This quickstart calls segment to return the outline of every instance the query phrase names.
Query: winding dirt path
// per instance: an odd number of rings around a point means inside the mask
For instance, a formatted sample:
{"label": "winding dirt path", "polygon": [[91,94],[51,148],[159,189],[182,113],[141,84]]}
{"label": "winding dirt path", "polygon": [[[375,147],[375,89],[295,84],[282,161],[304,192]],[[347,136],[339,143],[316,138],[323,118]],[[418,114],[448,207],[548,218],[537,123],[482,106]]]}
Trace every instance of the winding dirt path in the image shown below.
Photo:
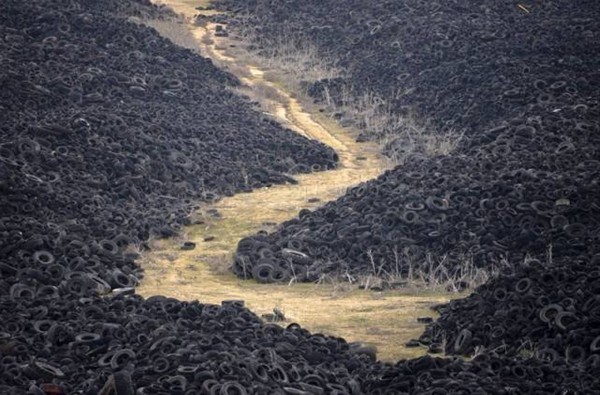
{"label": "winding dirt path", "polygon": [[[308,103],[302,102],[277,84],[265,77],[267,73],[256,65],[248,65],[225,54],[220,48],[228,48],[228,40],[213,36],[214,26],[199,27],[192,23],[199,2],[190,0],[168,0],[164,2],[184,16],[203,56],[208,56],[219,66],[237,75],[244,85],[242,92],[263,104],[264,111],[285,126],[309,138],[319,140],[335,149],[340,157],[340,167],[335,170],[295,176],[298,185],[279,185],[225,198],[213,205],[201,209],[195,216],[200,224],[189,226],[181,239],[154,241],[153,251],[142,258],[145,277],[137,292],[144,296],[162,294],[184,300],[198,300],[209,303],[218,303],[227,299],[243,299],[248,307],[258,314],[271,313],[275,307],[284,312],[288,322],[296,322],[312,331],[343,337],[350,341],[359,341],[377,346],[379,359],[390,361],[424,354],[424,349],[403,347],[405,342],[420,335],[424,326],[416,321],[416,317],[431,316],[430,305],[448,301],[448,296],[421,292],[417,294],[406,291],[368,292],[358,290],[344,283],[259,285],[252,281],[242,281],[226,270],[239,239],[262,230],[272,231],[275,225],[294,217],[301,208],[313,209],[342,195],[348,187],[378,176],[389,166],[374,144],[355,143],[355,131],[342,128],[332,120],[322,115]],[[183,240],[194,241],[197,245],[194,251],[181,251],[179,247]]]}

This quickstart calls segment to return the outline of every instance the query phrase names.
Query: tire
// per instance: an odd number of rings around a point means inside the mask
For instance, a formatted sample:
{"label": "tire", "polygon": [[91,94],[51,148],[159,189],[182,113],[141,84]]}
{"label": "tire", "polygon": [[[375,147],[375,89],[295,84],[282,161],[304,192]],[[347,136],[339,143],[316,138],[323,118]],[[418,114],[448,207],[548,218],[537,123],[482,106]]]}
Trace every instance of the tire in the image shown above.
{"label": "tire", "polygon": [[55,378],[61,379],[65,377],[65,374],[60,369],[49,364],[37,361],[33,361],[29,366],[30,370],[34,373],[36,377],[49,381]]}
{"label": "tire", "polygon": [[584,348],[580,346],[569,346],[566,350],[565,355],[567,362],[575,364],[583,362],[586,358],[586,353]]}
{"label": "tire", "polygon": [[259,283],[268,283],[272,282],[272,274],[275,269],[273,264],[266,262],[262,262],[253,267],[252,271],[252,275],[255,280]]}
{"label": "tire", "polygon": [[286,395],[310,395],[313,393],[306,391],[302,390],[291,387],[283,387],[283,390]]}
{"label": "tire", "polygon": [[549,304],[540,310],[539,315],[540,320],[541,320],[546,323],[549,323],[553,321],[559,313],[563,311],[563,307],[557,304]]}
{"label": "tire", "polygon": [[39,287],[36,293],[36,298],[43,299],[56,299],[60,297],[60,293],[58,288],[55,286],[49,285],[45,285],[40,287]]}
{"label": "tire", "polygon": [[50,252],[43,250],[39,251],[36,251],[33,256],[34,261],[39,264],[42,265],[49,265],[53,263],[54,263],[55,259],[53,255]]}
{"label": "tire", "polygon": [[222,385],[220,389],[219,394],[220,395],[246,395],[248,394],[245,388],[240,384],[236,382],[227,382],[223,384]]}
{"label": "tire", "polygon": [[290,280],[291,278],[290,272],[286,269],[279,268],[275,268],[270,274],[269,278],[269,282],[275,283],[276,282],[285,282]]}
{"label": "tire", "polygon": [[448,200],[431,196],[426,199],[426,205],[429,210],[437,212],[443,212],[448,210],[449,208]]}
{"label": "tire", "polygon": [[420,222],[420,217],[418,213],[416,211],[408,210],[409,211],[404,211],[401,215],[401,219],[405,224],[410,225]]}
{"label": "tire", "polygon": [[283,257],[291,259],[292,262],[301,265],[307,265],[311,263],[311,259],[308,255],[297,250],[296,250],[289,248],[284,248],[280,251]]}
{"label": "tire", "polygon": [[525,294],[530,290],[532,283],[532,281],[528,278],[523,278],[517,282],[515,286],[515,290],[520,294]]}
{"label": "tire", "polygon": [[122,368],[130,361],[136,359],[136,354],[132,350],[128,349],[124,349],[116,352],[112,357],[110,363],[111,369],[116,370]]}
{"label": "tire", "polygon": [[119,250],[119,246],[114,242],[110,240],[101,240],[98,244],[99,252],[108,256],[114,256],[118,254]]}
{"label": "tire", "polygon": [[11,286],[10,291],[10,295],[11,299],[17,300],[21,300],[25,299],[30,300],[34,300],[35,296],[35,291],[30,287],[24,284],[16,283]]}
{"label": "tire", "polygon": [[18,270],[12,266],[2,262],[0,262],[0,274],[3,274],[3,277],[5,274],[7,278],[8,277],[16,275],[18,272]]}
{"label": "tire", "polygon": [[548,348],[544,348],[536,351],[535,355],[537,359],[542,360],[540,361],[545,361],[551,364],[552,363],[558,359],[559,359],[559,355],[554,349]]}
{"label": "tire", "polygon": [[454,343],[454,352],[460,354],[467,354],[470,347],[473,336],[471,331],[467,329],[463,329],[458,335]]}
{"label": "tire", "polygon": [[121,270],[115,269],[111,275],[110,280],[110,285],[114,288],[125,288],[130,287],[133,285],[129,276],[122,272]]}
{"label": "tire", "polygon": [[554,321],[557,327],[564,331],[567,331],[571,326],[579,321],[573,313],[563,311],[559,313],[554,317]]}

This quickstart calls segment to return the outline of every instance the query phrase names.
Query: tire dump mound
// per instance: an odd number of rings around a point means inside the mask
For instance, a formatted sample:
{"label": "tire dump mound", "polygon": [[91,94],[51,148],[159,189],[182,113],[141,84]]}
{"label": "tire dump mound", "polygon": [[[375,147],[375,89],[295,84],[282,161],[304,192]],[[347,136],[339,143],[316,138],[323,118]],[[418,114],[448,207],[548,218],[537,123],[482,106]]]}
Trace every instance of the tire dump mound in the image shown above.
{"label": "tire dump mound", "polygon": [[[600,50],[595,40],[599,37],[598,20],[589,17],[600,13],[597,2],[584,2],[576,6],[566,1],[545,2],[528,12],[505,1],[487,1],[475,9],[466,9],[453,2],[443,5],[418,1],[358,3],[336,1],[268,4],[256,0],[238,7],[235,0],[218,2],[243,16],[229,20],[230,30],[243,34],[259,28],[261,43],[278,34],[302,36],[328,53],[338,53],[356,89],[375,90],[391,103],[391,108],[401,114],[407,106],[431,106],[421,114],[442,126],[447,124],[447,111],[457,118],[451,124],[468,134],[456,151],[446,156],[428,157],[417,153],[406,159],[406,164],[349,191],[345,196],[313,212],[302,211],[297,219],[284,223],[278,231],[241,241],[234,270],[239,275],[268,274],[269,269],[255,271],[254,266],[271,264],[277,273],[271,280],[282,276],[281,270],[300,273],[299,278],[311,280],[323,272],[361,274],[380,267],[388,273],[406,274],[409,264],[419,267],[441,262],[449,270],[461,270],[461,263],[470,262],[479,267],[497,265],[501,259],[520,260],[528,254],[536,256],[552,245],[554,255],[568,255],[573,251],[596,247],[598,238],[600,207],[596,199],[600,186],[600,108],[598,101]],[[396,79],[406,69],[418,70],[432,80]],[[359,72],[376,61],[379,68],[367,78]],[[382,88],[412,93],[394,100]],[[467,105],[467,97],[478,105]],[[476,122],[461,118],[466,114]]]}
{"label": "tire dump mound", "polygon": [[[585,0],[574,3],[567,0],[537,1],[527,6],[507,0],[487,0],[465,5],[458,1],[430,2],[418,0],[364,2],[359,0],[309,0],[301,2],[286,2],[217,0],[217,7],[234,13],[234,17],[225,19],[231,32],[256,40],[255,47],[262,51],[280,43],[282,37],[292,41],[309,42],[343,69],[343,77],[319,81],[309,88],[309,93],[322,100],[325,86],[329,100],[342,100],[342,92],[375,94],[384,100],[386,107],[403,116],[416,114],[417,120],[427,120],[431,127],[441,131],[450,129],[476,136],[482,130],[497,126],[499,122],[521,116],[524,110],[538,103],[553,103],[559,106],[574,93],[582,97],[596,97],[600,72],[598,66],[598,17],[600,4],[593,0]],[[399,141],[396,148],[400,149],[408,141]]]}
{"label": "tire dump mound", "polygon": [[[4,320],[3,330],[0,334],[2,362],[0,366],[0,392],[14,394],[135,394],[239,394],[301,394],[444,394],[455,391],[478,394],[543,393],[578,393],[593,394],[600,386],[592,374],[570,366],[552,365],[536,360],[514,361],[483,355],[470,362],[460,360],[425,357],[392,365],[373,362],[368,354],[338,338],[309,333],[294,323],[285,328],[273,324],[266,324],[236,301],[225,302],[221,305],[206,305],[196,302],[183,302],[155,295],[145,300],[138,296],[123,293],[112,297],[98,297],[34,299],[0,299],[0,312]],[[53,392],[58,386],[67,392]]]}
{"label": "tire dump mound", "polygon": [[[3,1],[0,18],[0,78],[2,85],[0,96],[0,233],[0,259],[3,263],[0,295],[9,295],[12,285],[24,282],[36,294],[42,286],[59,287],[55,292],[83,291],[81,287],[113,288],[131,286],[137,283],[140,273],[130,257],[122,254],[125,245],[145,243],[151,236],[172,236],[186,223],[195,204],[274,183],[295,182],[286,173],[308,172],[314,164],[324,169],[336,166],[337,156],[333,150],[282,128],[253,109],[252,105],[227,90],[238,83],[233,77],[220,71],[208,60],[172,44],[152,29],[126,20],[128,14],[119,13],[128,3],[135,10],[133,2],[95,2]],[[140,3],[137,7],[159,14],[159,10]]]}
{"label": "tire dump mound", "polygon": [[417,152],[406,159],[405,164],[348,191],[346,195],[312,212],[305,210],[271,234],[258,234],[240,241],[232,271],[267,283],[292,278],[310,282],[325,274],[342,277],[374,275],[400,277],[421,270],[442,281],[468,278],[474,268],[502,273],[478,289],[470,297],[438,307],[442,317],[428,328],[420,341],[432,351],[463,355],[485,354],[523,357],[529,353],[555,366],[580,366],[591,371],[599,366],[597,284],[600,225],[600,94],[599,2],[544,1],[528,5],[505,1],[483,1],[468,7],[457,2],[389,1],[372,2],[336,1],[279,2],[220,0],[218,6],[234,14],[225,18],[231,36],[249,37],[259,49],[282,36],[314,44],[344,67],[345,78],[317,82],[308,90],[319,101],[325,86],[333,100],[349,89],[356,94],[375,92],[393,112],[401,116],[415,112],[442,133],[452,128],[465,134],[455,152],[431,158]]}
{"label": "tire dump mound", "polygon": [[420,341],[440,351],[443,343],[447,354],[472,355],[477,347],[493,350],[497,354],[516,356],[520,354],[535,353],[538,358],[552,362],[563,357],[569,364],[586,364],[597,371],[600,367],[600,253],[589,259],[584,256],[579,257],[559,258],[550,263],[532,260],[514,274],[496,277],[480,287],[469,297],[452,301],[438,308],[442,318],[428,326]]}

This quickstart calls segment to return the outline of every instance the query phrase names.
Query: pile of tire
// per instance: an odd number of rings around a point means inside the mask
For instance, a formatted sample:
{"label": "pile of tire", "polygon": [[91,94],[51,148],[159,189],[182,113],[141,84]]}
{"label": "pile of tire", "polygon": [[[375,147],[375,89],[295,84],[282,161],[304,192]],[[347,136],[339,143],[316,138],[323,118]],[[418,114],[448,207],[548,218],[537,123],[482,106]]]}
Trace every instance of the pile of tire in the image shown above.
{"label": "pile of tire", "polygon": [[555,258],[550,262],[532,259],[514,273],[499,276],[478,288],[467,298],[455,300],[436,308],[442,315],[436,322],[430,325],[420,339],[423,344],[439,351],[443,343],[447,354],[472,355],[479,349],[492,350],[496,355],[515,356],[529,353],[549,362],[565,361],[570,364],[587,365],[594,369],[600,369],[600,253],[590,257],[582,256],[571,258]]}
{"label": "pile of tire", "polygon": [[487,354],[479,354],[468,362],[460,358],[433,358],[429,356],[399,362],[395,365],[377,366],[372,371],[364,373],[363,390],[365,394],[415,394],[430,395],[463,394],[521,394],[525,393],[548,394],[598,394],[600,390],[600,382],[591,370],[586,371],[580,367],[557,362],[550,364],[533,358],[523,359],[509,359]]}
{"label": "pile of tire", "polygon": [[0,296],[8,295],[13,286],[26,287],[34,294],[52,292],[84,294],[90,289],[106,292],[112,288],[135,286],[142,274],[131,256],[122,254],[129,244],[143,245],[149,238],[175,235],[198,203],[276,183],[295,182],[288,174],[336,167],[337,157],[332,149],[268,121],[247,101],[233,94],[229,88],[239,82],[192,51],[179,48],[150,28],[128,21],[129,16],[141,10],[160,18],[162,10],[144,1],[8,1],[0,5],[0,236]]}
{"label": "pile of tire", "polygon": [[227,20],[229,32],[254,39],[255,47],[269,49],[281,42],[281,38],[308,43],[325,57],[333,58],[337,66],[344,69],[343,77],[315,82],[308,92],[321,99],[327,87],[327,100],[340,100],[350,92],[359,97],[364,93],[374,94],[382,99],[386,107],[401,116],[416,115],[417,120],[428,120],[433,128],[475,134],[502,119],[511,119],[532,103],[555,103],[559,106],[565,97],[577,94],[583,97],[595,97],[599,86],[600,51],[597,45],[600,33],[596,16],[600,14],[600,4],[593,0],[586,0],[576,3],[566,0],[553,0],[528,4],[505,0],[486,0],[467,5],[458,1],[436,2],[417,0],[364,2],[359,0],[311,0],[297,2],[218,0],[219,8],[232,12]]}
{"label": "pile of tire", "polygon": [[157,296],[143,300],[140,296],[123,294],[111,297],[61,298],[55,295],[26,295],[0,299],[0,314],[3,318],[0,328],[0,392],[15,394],[43,394],[42,387],[52,384],[59,385],[63,393],[98,394],[113,375],[120,387],[119,395],[148,394],[247,394],[284,393],[312,393],[314,389],[358,394],[356,373],[370,358],[354,353],[343,339],[310,334],[295,324],[283,328],[273,324],[265,324],[237,301],[215,305],[188,302]]}
{"label": "pile of tire", "polygon": [[349,395],[394,393],[443,394],[467,389],[473,393],[503,393],[508,385],[518,394],[528,390],[537,393],[591,393],[600,389],[600,380],[577,366],[544,363],[537,360],[514,361],[495,357],[479,357],[470,362],[429,357],[392,364],[379,363],[342,339],[310,333],[294,323],[284,328],[274,324],[266,324],[236,301],[213,305],[181,301],[158,296],[145,299],[125,292],[108,297],[61,298],[56,295],[25,295],[0,299],[0,353],[0,392],[19,395],[56,394],[184,394],[297,394],[345,394]]}

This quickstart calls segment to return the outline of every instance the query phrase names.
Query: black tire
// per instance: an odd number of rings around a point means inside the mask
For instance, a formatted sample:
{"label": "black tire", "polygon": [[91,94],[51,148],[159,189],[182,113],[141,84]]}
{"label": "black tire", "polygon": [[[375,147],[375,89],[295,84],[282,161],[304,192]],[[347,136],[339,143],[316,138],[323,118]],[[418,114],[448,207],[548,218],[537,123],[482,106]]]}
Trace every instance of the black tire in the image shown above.
{"label": "black tire", "polygon": [[11,299],[16,300],[24,300],[22,299],[33,300],[35,297],[35,291],[30,287],[24,284],[16,283],[11,286],[10,291],[10,295]]}
{"label": "black tire", "polygon": [[586,226],[580,223],[574,223],[566,226],[564,228],[565,233],[570,237],[575,239],[579,239],[587,237],[588,231],[586,227]]}
{"label": "black tire", "polygon": [[410,225],[415,224],[420,222],[420,217],[418,213],[415,211],[410,210],[403,212],[401,215],[401,219],[405,224]]}
{"label": "black tire", "polygon": [[431,196],[426,199],[426,205],[429,210],[434,211],[440,212],[447,211],[449,207],[449,205],[448,200],[437,197],[436,197]]}
{"label": "black tire", "polygon": [[304,243],[302,240],[298,239],[289,239],[287,243],[287,247],[290,249],[299,251],[303,249],[304,245]]}
{"label": "black tire", "polygon": [[115,269],[111,275],[110,280],[110,285],[114,288],[125,288],[130,287],[133,285],[129,276],[122,272],[121,270]]}
{"label": "black tire", "polygon": [[570,312],[561,311],[563,312],[559,312],[554,318],[554,321],[557,327],[564,331],[567,331],[571,326],[579,321],[576,316],[576,315]]}
{"label": "black tire", "polygon": [[250,371],[255,379],[262,383],[268,383],[269,379],[268,370],[269,370],[269,366],[263,363],[254,363],[250,365]]}
{"label": "black tire", "polygon": [[219,393],[219,395],[247,395],[247,392],[245,388],[240,384],[236,382],[230,382],[232,381],[228,382],[225,382],[221,387]]}
{"label": "black tire", "polygon": [[258,264],[252,268],[252,275],[255,280],[260,283],[268,283],[272,282],[272,274],[275,269],[273,263],[263,262]]}
{"label": "black tire", "polygon": [[210,395],[214,387],[218,387],[219,386],[219,382],[217,380],[213,379],[206,379],[208,380],[204,380],[201,386],[201,394],[204,395]]}
{"label": "black tire", "polygon": [[118,254],[119,250],[119,246],[114,242],[110,240],[102,240],[98,243],[99,251],[99,252],[108,256],[114,256]]}
{"label": "black tire", "polygon": [[53,263],[54,263],[55,259],[53,255],[49,252],[44,250],[39,250],[41,251],[36,251],[33,256],[34,261],[39,264],[42,265],[49,265]]}
{"label": "black tire", "polygon": [[12,266],[2,262],[0,262],[0,272],[3,276],[1,277],[8,277],[16,275],[18,272],[18,270]]}
{"label": "black tire", "polygon": [[288,282],[291,278],[290,272],[286,269],[280,268],[275,268],[270,274],[269,278],[269,282]]}
{"label": "black tire", "polygon": [[548,348],[544,348],[536,351],[535,355],[537,359],[542,360],[540,361],[545,361],[551,364],[552,363],[558,359],[559,359],[559,355],[554,349]]}
{"label": "black tire", "polygon": [[310,392],[299,389],[298,389],[291,387],[283,387],[283,390],[286,395],[312,395],[312,393]]}
{"label": "black tire", "polygon": [[45,285],[40,287],[39,287],[36,293],[36,298],[43,299],[49,299],[47,298],[55,299],[60,297],[60,293],[58,288],[55,286],[49,285]]}
{"label": "black tire", "polygon": [[546,323],[548,323],[552,322],[559,313],[563,311],[563,307],[557,304],[549,304],[540,310],[539,315],[540,320],[541,320]]}
{"label": "black tire", "polygon": [[528,278],[523,278],[517,282],[515,286],[515,290],[520,294],[525,294],[530,290],[532,283],[532,281]]}
{"label": "black tire", "polygon": [[285,248],[281,250],[281,253],[283,257],[289,259],[294,263],[301,265],[306,265],[310,264],[312,260],[311,259],[307,254],[303,253],[300,251],[289,248]]}
{"label": "black tire", "polygon": [[186,251],[194,250],[196,247],[196,243],[190,241],[186,241],[181,245],[180,249]]}
{"label": "black tire", "polygon": [[34,373],[36,377],[44,379],[49,381],[55,378],[61,379],[65,377],[65,374],[58,368],[49,364],[38,361],[33,361],[29,366],[30,370]]}
{"label": "black tire", "polygon": [[136,359],[136,353],[129,349],[124,349],[116,352],[112,357],[110,363],[112,369],[115,370],[123,368],[128,362]]}
{"label": "black tire", "polygon": [[586,358],[586,352],[584,348],[580,346],[570,346],[566,349],[565,356],[568,363],[572,363],[575,364],[583,362]]}
{"label": "black tire", "polygon": [[473,336],[471,331],[467,329],[463,329],[458,335],[454,343],[454,352],[461,354],[467,354],[470,348]]}

